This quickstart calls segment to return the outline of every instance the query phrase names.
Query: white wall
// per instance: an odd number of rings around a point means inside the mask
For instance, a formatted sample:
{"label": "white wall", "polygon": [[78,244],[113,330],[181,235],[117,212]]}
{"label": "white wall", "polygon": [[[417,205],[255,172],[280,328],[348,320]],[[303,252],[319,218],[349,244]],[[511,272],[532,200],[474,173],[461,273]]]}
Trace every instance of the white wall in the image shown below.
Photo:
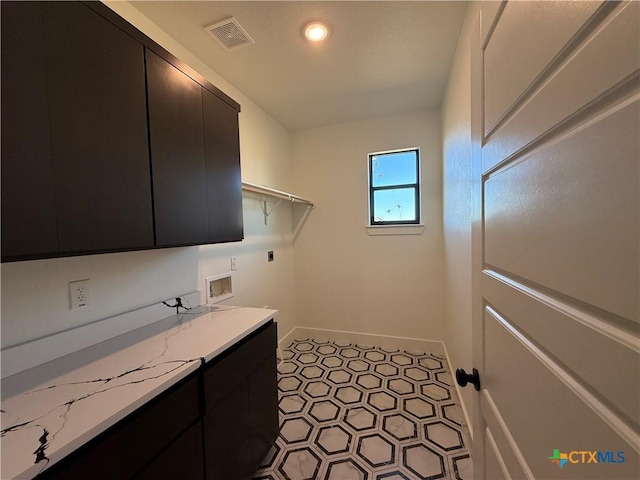
{"label": "white wall", "polygon": [[[478,11],[479,1],[469,6],[458,45],[442,106],[443,178],[444,257],[445,297],[444,309],[445,313],[444,340],[453,368],[462,367],[469,371],[472,366],[471,310],[471,234],[472,200],[471,128],[470,71],[470,31]],[[467,388],[461,390],[463,402],[469,414],[473,404],[471,396],[476,392]]]}
{"label": "white wall", "polygon": [[[292,153],[295,171],[295,192],[313,200],[317,206],[311,213],[295,244],[296,293],[298,298],[298,325],[309,327],[437,340],[443,339],[442,224],[442,172],[440,118],[439,111],[424,111],[415,113],[342,124],[292,133]],[[383,236],[368,236],[365,227],[368,221],[368,196],[367,153],[416,146],[421,148],[422,166],[422,207],[425,230],[422,235]]]}
{"label": "white wall", "polygon": [[[10,346],[141,307],[181,294],[203,289],[204,277],[229,271],[229,255],[238,256],[239,269],[234,276],[234,298],[226,302],[258,307],[267,306],[279,309],[279,333],[281,337],[293,328],[296,316],[295,310],[291,207],[283,203],[271,216],[269,225],[265,227],[258,200],[250,195],[243,199],[245,240],[240,243],[77,257],[1,264],[1,278],[2,348]],[[152,23],[128,2],[106,2],[110,7],[154,40],[193,68],[241,104],[240,131],[242,174],[243,180],[289,190],[293,184],[289,133],[243,94],[225,81]],[[87,278],[91,280],[91,307],[70,311],[68,307],[68,282]],[[267,264],[267,250],[275,250],[275,262]]]}

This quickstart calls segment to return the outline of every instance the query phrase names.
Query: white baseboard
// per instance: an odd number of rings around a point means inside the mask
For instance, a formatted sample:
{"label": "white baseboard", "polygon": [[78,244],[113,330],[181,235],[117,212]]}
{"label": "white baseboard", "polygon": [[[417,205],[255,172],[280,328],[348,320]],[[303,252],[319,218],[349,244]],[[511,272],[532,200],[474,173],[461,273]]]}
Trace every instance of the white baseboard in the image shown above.
{"label": "white baseboard", "polygon": [[286,348],[296,339],[298,327],[293,327],[278,343],[278,358],[281,359],[283,358],[282,353],[283,349]]}
{"label": "white baseboard", "polygon": [[450,358],[444,342],[443,343],[444,351],[449,370],[451,374],[456,391],[458,401],[462,409],[465,420],[466,425],[463,425],[463,433],[468,433],[469,438],[464,439],[466,444],[470,445],[473,440],[473,429],[469,413],[467,408],[464,402],[463,396],[461,394],[460,387],[455,379],[455,370],[451,364]]}
{"label": "white baseboard", "polygon": [[410,351],[434,353],[440,355],[444,355],[445,351],[442,342],[438,340],[421,339],[374,334],[333,330],[304,327],[294,327],[280,342],[281,347],[285,348],[294,340],[299,340],[311,338],[323,341],[330,341],[350,343],[364,345],[378,346],[389,349],[397,349]]}

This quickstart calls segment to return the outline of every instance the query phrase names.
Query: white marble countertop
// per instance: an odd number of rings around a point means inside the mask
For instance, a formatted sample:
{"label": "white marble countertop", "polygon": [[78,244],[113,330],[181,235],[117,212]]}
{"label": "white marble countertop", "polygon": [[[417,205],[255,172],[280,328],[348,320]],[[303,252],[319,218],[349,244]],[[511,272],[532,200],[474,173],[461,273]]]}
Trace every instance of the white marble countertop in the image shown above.
{"label": "white marble countertop", "polygon": [[1,479],[32,478],[70,453],[197,369],[202,363],[210,360],[275,316],[276,310],[242,307],[221,306],[217,307],[197,307],[186,313],[178,314],[54,361],[4,379],[2,383],[1,426],[1,454],[0,475]]}

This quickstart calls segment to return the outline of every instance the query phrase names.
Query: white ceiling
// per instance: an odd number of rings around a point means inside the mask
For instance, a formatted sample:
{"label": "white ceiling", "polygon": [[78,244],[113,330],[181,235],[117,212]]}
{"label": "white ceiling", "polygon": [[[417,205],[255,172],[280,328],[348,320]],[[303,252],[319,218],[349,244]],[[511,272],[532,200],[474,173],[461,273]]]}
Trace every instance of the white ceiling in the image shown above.
{"label": "white ceiling", "polygon": [[[286,128],[292,131],[379,116],[395,114],[440,106],[467,5],[459,1],[133,1],[134,6],[233,85],[254,101]],[[225,51],[203,28],[224,19],[233,15],[256,43]],[[309,20],[325,20],[332,29],[330,37],[321,45],[311,45],[302,37],[302,29]]]}

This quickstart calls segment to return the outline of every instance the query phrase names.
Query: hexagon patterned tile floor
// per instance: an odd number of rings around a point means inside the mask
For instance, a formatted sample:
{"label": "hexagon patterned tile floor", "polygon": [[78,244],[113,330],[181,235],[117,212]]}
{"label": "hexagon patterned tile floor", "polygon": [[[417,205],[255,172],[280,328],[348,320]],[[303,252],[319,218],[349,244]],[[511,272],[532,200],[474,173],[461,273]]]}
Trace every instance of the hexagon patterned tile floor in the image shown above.
{"label": "hexagon patterned tile floor", "polygon": [[284,358],[278,368],[280,435],[254,478],[261,480],[391,480],[472,479],[472,463],[461,431],[462,415],[451,376],[442,357],[434,354],[387,350],[382,348],[305,339],[294,341],[283,353]]}

